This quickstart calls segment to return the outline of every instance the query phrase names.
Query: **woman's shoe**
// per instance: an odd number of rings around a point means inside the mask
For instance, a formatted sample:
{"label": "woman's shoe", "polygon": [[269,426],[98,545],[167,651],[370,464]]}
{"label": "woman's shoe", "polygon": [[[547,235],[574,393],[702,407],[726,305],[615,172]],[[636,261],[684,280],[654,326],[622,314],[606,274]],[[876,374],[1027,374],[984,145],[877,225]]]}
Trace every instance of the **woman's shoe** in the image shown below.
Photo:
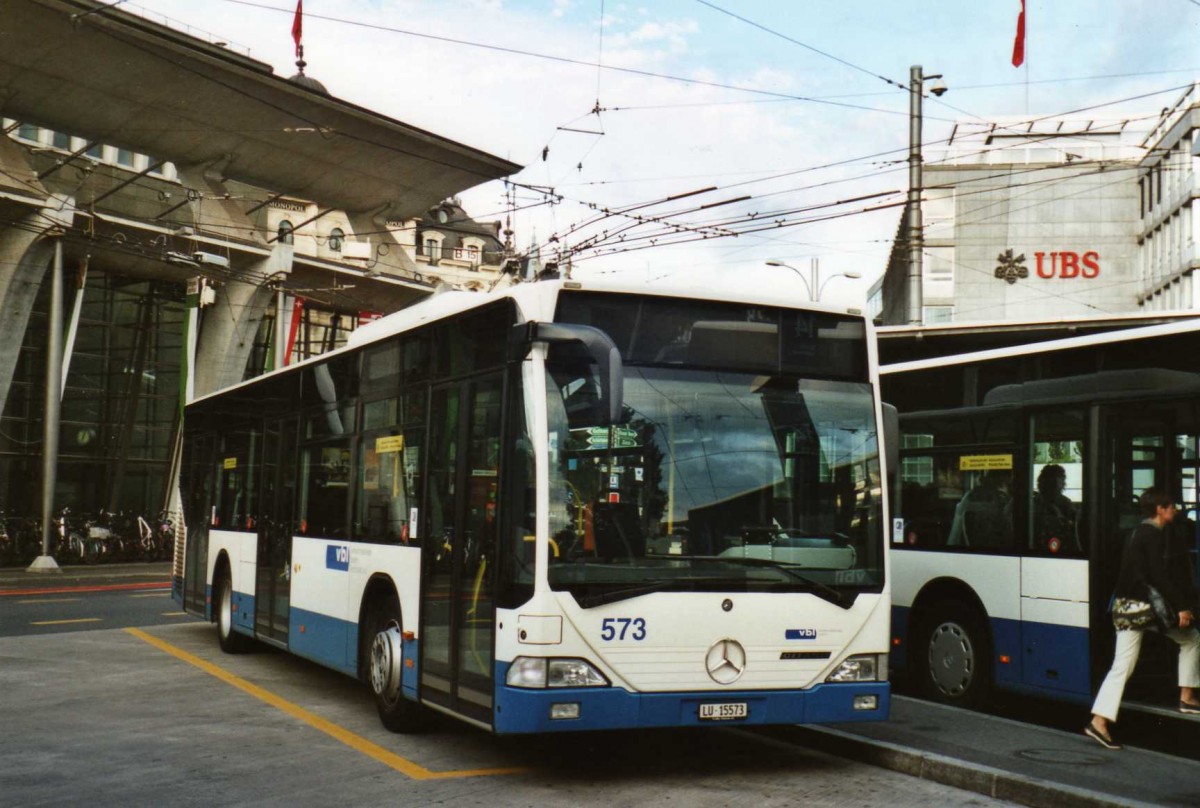
{"label": "woman's shoe", "polygon": [[1193,703],[1181,700],[1179,703],[1179,712],[1186,714],[1200,714],[1200,703]]}
{"label": "woman's shoe", "polygon": [[1093,724],[1089,723],[1083,730],[1084,734],[1090,737],[1108,749],[1118,750],[1122,748],[1120,744],[1116,743],[1110,735],[1097,729]]}

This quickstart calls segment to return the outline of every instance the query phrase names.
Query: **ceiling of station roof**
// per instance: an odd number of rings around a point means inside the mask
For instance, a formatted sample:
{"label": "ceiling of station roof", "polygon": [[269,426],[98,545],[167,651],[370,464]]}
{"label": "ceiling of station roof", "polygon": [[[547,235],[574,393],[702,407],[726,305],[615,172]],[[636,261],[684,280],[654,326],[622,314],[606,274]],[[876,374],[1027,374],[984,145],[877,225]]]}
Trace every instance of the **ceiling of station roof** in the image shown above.
{"label": "ceiling of station roof", "polygon": [[208,166],[208,173],[349,211],[378,211],[390,218],[413,217],[464,189],[517,172],[521,166],[275,76],[267,65],[116,9],[108,10],[92,0],[0,0],[0,115],[163,158],[182,166]]}

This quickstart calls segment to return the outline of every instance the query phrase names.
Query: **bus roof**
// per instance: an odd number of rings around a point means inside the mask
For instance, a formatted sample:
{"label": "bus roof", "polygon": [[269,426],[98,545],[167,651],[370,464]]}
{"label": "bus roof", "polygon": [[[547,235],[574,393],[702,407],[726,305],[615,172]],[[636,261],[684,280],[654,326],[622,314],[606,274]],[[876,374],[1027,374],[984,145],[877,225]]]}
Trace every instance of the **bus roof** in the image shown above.
{"label": "bus roof", "polygon": [[881,375],[894,374],[940,367],[974,363],[1023,355],[1035,354],[1173,335],[1200,331],[1200,318],[1193,316],[1155,325],[1111,330],[1090,334],[1029,343],[1015,344],[1011,341],[1002,347],[937,356],[910,361],[881,364],[879,371]]}
{"label": "bus roof", "polygon": [[[465,291],[446,286],[440,287],[433,295],[354,330],[343,347],[318,355],[194,399],[194,403],[308,366],[345,352],[463,312],[469,311],[501,299],[512,298],[528,317],[551,318],[559,290],[565,289],[682,298],[778,307],[788,305],[773,289],[752,289],[728,287],[696,287],[666,284],[650,284],[607,279],[549,279],[518,284],[487,292]],[[871,324],[858,309],[799,300],[794,307],[861,318],[870,330]]]}

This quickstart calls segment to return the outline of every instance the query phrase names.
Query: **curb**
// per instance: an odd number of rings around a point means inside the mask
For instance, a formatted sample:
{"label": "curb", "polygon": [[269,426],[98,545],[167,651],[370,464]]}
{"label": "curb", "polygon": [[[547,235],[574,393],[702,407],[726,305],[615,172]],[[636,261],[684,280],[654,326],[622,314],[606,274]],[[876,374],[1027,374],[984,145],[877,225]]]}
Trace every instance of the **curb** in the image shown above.
{"label": "curb", "polygon": [[977,764],[883,741],[863,738],[844,731],[826,727],[798,726],[792,728],[796,735],[818,749],[839,756],[968,791],[1037,808],[1149,808],[1153,803],[1120,799],[1113,796],[1033,777],[1028,777],[981,764]]}

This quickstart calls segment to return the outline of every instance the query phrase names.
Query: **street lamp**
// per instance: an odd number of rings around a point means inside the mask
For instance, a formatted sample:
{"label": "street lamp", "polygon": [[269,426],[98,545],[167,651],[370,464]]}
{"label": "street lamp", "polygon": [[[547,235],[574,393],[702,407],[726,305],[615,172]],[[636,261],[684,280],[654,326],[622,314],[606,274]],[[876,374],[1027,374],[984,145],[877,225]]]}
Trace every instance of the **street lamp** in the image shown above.
{"label": "street lamp", "polygon": [[862,277],[861,273],[853,271],[835,273],[827,278],[822,284],[819,280],[819,267],[817,258],[813,258],[810,265],[811,281],[797,268],[779,260],[767,260],[766,265],[774,267],[784,267],[796,272],[806,286],[811,301],[815,302],[819,301],[824,288],[833,278],[842,277],[853,279],[858,279]]}

